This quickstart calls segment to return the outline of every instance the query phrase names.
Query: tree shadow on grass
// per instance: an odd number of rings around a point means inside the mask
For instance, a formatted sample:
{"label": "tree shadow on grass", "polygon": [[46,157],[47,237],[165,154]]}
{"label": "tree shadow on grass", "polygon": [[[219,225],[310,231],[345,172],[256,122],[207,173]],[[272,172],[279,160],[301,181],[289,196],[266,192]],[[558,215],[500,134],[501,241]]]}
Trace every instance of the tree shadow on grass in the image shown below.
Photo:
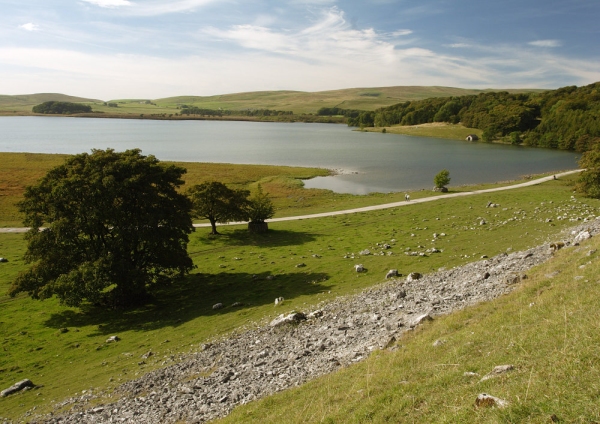
{"label": "tree shadow on grass", "polygon": [[229,247],[234,246],[253,246],[278,247],[305,244],[316,240],[317,234],[283,230],[270,230],[264,233],[253,233],[246,230],[236,229],[216,236],[208,234],[200,234],[200,241],[207,244],[212,244],[219,243]]}
{"label": "tree shadow on grass", "polygon": [[[97,326],[97,330],[89,336],[107,335],[125,331],[149,331],[167,327],[175,327],[201,316],[219,316],[235,313],[246,308],[252,308],[274,303],[274,298],[281,297],[290,300],[303,295],[311,295],[330,290],[333,286],[322,284],[330,278],[324,273],[299,272],[279,275],[272,277],[268,272],[255,275],[244,273],[230,273],[225,272],[217,274],[193,274],[181,281],[167,287],[156,288],[151,292],[152,300],[145,306],[128,310],[107,310],[91,305],[84,305],[80,311],[68,310],[54,314],[44,324],[51,328]],[[213,310],[212,306],[218,303],[224,304],[222,309]],[[242,305],[233,306],[237,302]]]}

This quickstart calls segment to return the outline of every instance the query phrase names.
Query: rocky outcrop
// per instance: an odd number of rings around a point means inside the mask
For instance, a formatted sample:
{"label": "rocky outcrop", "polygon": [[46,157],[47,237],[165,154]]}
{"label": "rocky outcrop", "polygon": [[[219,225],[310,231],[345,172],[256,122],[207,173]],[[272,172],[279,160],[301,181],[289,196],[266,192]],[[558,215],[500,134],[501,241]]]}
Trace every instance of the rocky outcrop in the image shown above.
{"label": "rocky outcrop", "polygon": [[[296,313],[280,316],[271,323],[204,346],[202,350],[185,357],[178,363],[149,373],[138,379],[124,383],[113,392],[114,403],[85,407],[92,397],[70,399],[57,405],[58,410],[72,404],[70,415],[42,417],[41,421],[52,423],[98,423],[111,422],[140,423],[203,422],[227,415],[234,407],[301,384],[309,380],[365,359],[376,349],[396,348],[395,342],[403,331],[437,317],[479,302],[493,299],[514,289],[530,268],[549,259],[554,254],[548,243],[525,251],[499,255],[463,266],[410,279],[391,279],[358,295],[341,298],[322,304],[313,313]],[[575,229],[563,242],[566,248],[573,243],[573,238],[585,230],[592,236],[598,233],[600,220],[595,220]],[[506,402],[482,393],[476,402],[477,407],[491,406],[502,407]],[[494,368],[490,375],[495,376],[511,370],[511,365]]]}

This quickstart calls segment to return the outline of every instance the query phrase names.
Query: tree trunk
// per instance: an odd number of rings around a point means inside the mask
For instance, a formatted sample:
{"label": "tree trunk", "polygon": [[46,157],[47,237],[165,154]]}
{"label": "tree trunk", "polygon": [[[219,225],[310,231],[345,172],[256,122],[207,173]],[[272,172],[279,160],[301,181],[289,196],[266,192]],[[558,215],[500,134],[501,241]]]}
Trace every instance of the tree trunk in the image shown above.
{"label": "tree trunk", "polygon": [[213,219],[209,219],[211,226],[212,229],[211,234],[213,235],[217,235],[219,234],[216,228],[216,221]]}
{"label": "tree trunk", "polygon": [[248,225],[248,229],[250,232],[257,233],[263,233],[268,231],[268,224],[265,222],[249,222]]}

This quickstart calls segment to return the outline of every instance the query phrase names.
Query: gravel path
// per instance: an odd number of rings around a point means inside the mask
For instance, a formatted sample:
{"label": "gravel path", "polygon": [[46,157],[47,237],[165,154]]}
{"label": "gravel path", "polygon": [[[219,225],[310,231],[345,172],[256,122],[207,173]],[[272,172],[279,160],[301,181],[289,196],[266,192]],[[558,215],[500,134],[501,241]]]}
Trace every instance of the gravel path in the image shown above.
{"label": "gravel path", "polygon": [[[204,422],[227,415],[236,406],[273,394],[365,359],[375,349],[396,349],[395,340],[403,333],[423,322],[482,301],[488,301],[511,291],[524,279],[529,269],[551,258],[552,250],[545,244],[526,251],[500,255],[452,269],[423,276],[398,277],[356,295],[338,298],[323,304],[310,313],[279,317],[297,322],[277,324],[278,320],[204,345],[199,352],[180,356],[175,364],[154,371],[119,386],[105,404],[97,404],[103,393],[89,392],[58,404],[55,408],[73,407],[68,415],[27,417],[34,422],[61,423],[142,423]],[[600,218],[570,229],[561,236],[566,247],[600,232]],[[153,358],[149,352],[146,359]]]}
{"label": "gravel path", "polygon": [[[416,199],[408,201],[404,201],[384,204],[345,210],[328,212],[306,215],[277,218],[274,218],[267,221],[269,223],[317,218],[357,213],[407,206],[414,204],[424,203],[444,199],[474,195],[514,189],[540,184],[551,180],[555,177],[557,178],[577,173],[582,171],[582,169],[578,169],[561,173],[551,176],[541,178],[518,184],[489,189],[479,190],[468,192],[453,193]],[[0,228],[0,233],[24,233],[30,229],[26,227],[14,227],[12,228]],[[210,223],[202,223],[193,225],[197,228],[210,227]],[[238,225],[247,224],[247,222],[231,222],[227,224],[219,224],[222,225]]]}

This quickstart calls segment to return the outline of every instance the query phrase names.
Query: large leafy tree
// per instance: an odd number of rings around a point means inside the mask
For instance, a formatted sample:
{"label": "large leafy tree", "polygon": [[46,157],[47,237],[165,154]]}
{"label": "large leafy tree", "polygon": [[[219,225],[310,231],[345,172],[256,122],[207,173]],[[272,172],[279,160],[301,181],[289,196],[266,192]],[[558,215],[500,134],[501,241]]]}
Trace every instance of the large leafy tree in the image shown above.
{"label": "large leafy tree", "polygon": [[219,234],[216,227],[216,223],[226,223],[232,221],[247,219],[247,210],[249,191],[240,189],[233,189],[220,182],[212,181],[196,185],[190,188],[188,192],[193,204],[193,209],[192,213],[195,218],[199,218],[208,219],[211,225],[211,234],[215,235]]}
{"label": "large leafy tree", "polygon": [[76,306],[85,301],[100,302],[114,306],[128,306],[145,300],[149,285],[162,281],[169,281],[190,271],[194,266],[187,253],[188,234],[192,233],[191,203],[186,196],[176,191],[183,182],[180,177],[186,172],[184,168],[161,164],[154,156],[143,156],[138,149],[116,152],[109,148],[72,156],[63,164],[51,170],[37,184],[27,188],[19,209],[25,216],[24,223],[31,228],[26,235],[28,245],[25,258],[32,266],[18,276],[8,292],[13,296],[20,292],[27,292],[32,298],[43,299],[56,295],[65,305]]}

